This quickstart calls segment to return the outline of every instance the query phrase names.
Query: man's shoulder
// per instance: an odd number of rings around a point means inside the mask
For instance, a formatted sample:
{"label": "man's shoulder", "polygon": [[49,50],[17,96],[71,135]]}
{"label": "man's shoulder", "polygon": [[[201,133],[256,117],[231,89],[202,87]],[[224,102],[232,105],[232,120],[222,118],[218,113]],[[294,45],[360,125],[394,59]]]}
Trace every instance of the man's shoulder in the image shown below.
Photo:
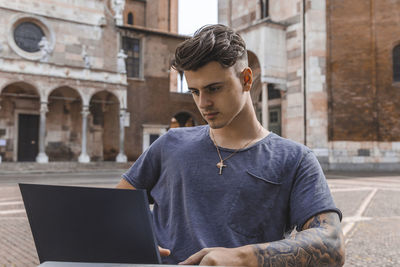
{"label": "man's shoulder", "polygon": [[207,125],[201,125],[201,126],[173,128],[169,129],[165,136],[168,141],[166,142],[174,142],[185,143],[186,141],[191,142],[198,139],[202,139],[205,135],[207,133],[206,129]]}
{"label": "man's shoulder", "polygon": [[159,145],[175,146],[175,144],[183,145],[184,144],[193,143],[197,143],[198,141],[202,141],[207,133],[207,131],[206,126],[202,125],[203,126],[188,127],[170,128],[162,137],[160,141],[159,139]]}
{"label": "man's shoulder", "polygon": [[308,154],[306,153],[311,152],[311,149],[304,145],[300,143],[280,136],[274,133],[270,133],[267,139],[266,138],[267,143],[274,152],[288,153],[292,154],[301,155]]}
{"label": "man's shoulder", "polygon": [[263,146],[257,151],[261,154],[253,161],[259,166],[263,166],[260,175],[264,174],[271,179],[275,179],[280,182],[287,181],[291,181],[295,177],[296,171],[305,158],[312,150],[306,146],[295,141],[285,138],[271,132],[265,139]]}

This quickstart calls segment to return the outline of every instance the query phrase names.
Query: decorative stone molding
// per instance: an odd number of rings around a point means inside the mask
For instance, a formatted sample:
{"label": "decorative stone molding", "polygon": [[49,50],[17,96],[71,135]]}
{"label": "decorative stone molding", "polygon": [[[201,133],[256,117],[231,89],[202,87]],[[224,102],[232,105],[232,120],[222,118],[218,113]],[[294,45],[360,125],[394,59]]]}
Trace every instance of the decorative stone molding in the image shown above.
{"label": "decorative stone molding", "polygon": [[48,43],[46,45],[46,51],[53,51],[55,44],[55,36],[54,31],[50,25],[45,19],[41,17],[23,14],[18,14],[11,18],[10,25],[8,32],[8,43],[12,50],[17,54],[22,57],[26,59],[33,60],[41,60],[43,56],[43,53],[40,49],[36,52],[29,52],[25,51],[18,46],[15,41],[14,36],[14,32],[17,26],[25,22],[30,22],[34,24],[40,28],[43,32],[46,39]]}
{"label": "decorative stone molding", "polygon": [[98,24],[101,28],[102,27],[106,26],[107,22],[105,17],[103,16],[101,17],[100,18]]}
{"label": "decorative stone molding", "polygon": [[118,73],[114,73],[101,70],[95,70],[91,69],[86,73],[82,72],[82,68],[70,67],[66,67],[61,65],[49,64],[38,64],[34,62],[23,60],[10,59],[2,58],[0,66],[0,71],[11,73],[26,74],[42,76],[49,76],[59,78],[77,79],[82,80],[89,81],[102,82],[108,84],[112,84],[127,85],[126,75],[122,75]]}
{"label": "decorative stone molding", "polygon": [[150,145],[150,135],[153,134],[161,136],[162,135],[166,133],[168,128],[169,128],[169,125],[149,124],[144,124],[142,125],[143,129],[143,143],[142,148],[144,152]]}

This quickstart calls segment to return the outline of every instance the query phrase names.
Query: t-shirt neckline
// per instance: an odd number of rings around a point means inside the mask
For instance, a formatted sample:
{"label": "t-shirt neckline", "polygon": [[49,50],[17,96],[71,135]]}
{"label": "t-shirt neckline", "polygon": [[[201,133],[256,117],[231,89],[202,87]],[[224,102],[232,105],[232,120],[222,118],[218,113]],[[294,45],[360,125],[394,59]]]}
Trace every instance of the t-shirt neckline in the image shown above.
{"label": "t-shirt neckline", "polygon": [[[241,152],[246,151],[261,144],[261,143],[265,143],[273,136],[271,135],[275,135],[273,132],[269,132],[269,134],[255,143],[251,145],[241,149],[237,150],[237,152]],[[208,143],[215,147],[213,140],[211,138],[210,133],[210,129],[209,125],[207,125],[204,127],[205,131],[205,135]],[[233,149],[222,147],[218,145],[218,149],[222,151],[231,152],[235,152],[236,150],[237,149]]]}

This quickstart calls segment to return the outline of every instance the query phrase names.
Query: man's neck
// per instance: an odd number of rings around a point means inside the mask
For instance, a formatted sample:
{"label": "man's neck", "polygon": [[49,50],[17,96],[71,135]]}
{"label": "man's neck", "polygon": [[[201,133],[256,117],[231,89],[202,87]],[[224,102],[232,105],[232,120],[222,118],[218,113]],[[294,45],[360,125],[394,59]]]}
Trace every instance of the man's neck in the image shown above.
{"label": "man's neck", "polygon": [[237,116],[244,116],[241,118],[237,118],[228,125],[222,128],[216,129],[209,128],[211,132],[211,137],[213,137],[215,142],[221,147],[233,149],[237,149],[241,148],[248,143],[250,145],[266,137],[270,133],[265,129],[264,129],[257,119],[254,112],[250,110],[249,114],[240,114]]}

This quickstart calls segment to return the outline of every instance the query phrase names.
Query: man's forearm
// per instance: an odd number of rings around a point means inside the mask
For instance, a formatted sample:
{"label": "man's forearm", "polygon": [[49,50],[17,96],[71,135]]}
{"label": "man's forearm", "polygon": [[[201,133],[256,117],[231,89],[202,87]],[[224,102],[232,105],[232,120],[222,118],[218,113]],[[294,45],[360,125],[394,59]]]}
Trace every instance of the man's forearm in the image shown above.
{"label": "man's forearm", "polygon": [[262,244],[251,245],[254,259],[252,261],[258,266],[342,266],[344,263],[344,258],[343,237],[339,224],[334,225],[326,223],[331,220],[338,220],[335,213],[316,215],[308,224],[309,228],[295,234],[288,239]]}
{"label": "man's forearm", "polygon": [[288,239],[262,244],[247,245],[242,247],[232,248],[225,248],[219,247],[203,249],[191,256],[180,264],[193,265],[211,265],[234,266],[305,266],[340,266],[344,264],[344,242],[338,215],[332,212],[328,212],[316,216],[309,220],[304,226],[302,231],[293,235]]}

